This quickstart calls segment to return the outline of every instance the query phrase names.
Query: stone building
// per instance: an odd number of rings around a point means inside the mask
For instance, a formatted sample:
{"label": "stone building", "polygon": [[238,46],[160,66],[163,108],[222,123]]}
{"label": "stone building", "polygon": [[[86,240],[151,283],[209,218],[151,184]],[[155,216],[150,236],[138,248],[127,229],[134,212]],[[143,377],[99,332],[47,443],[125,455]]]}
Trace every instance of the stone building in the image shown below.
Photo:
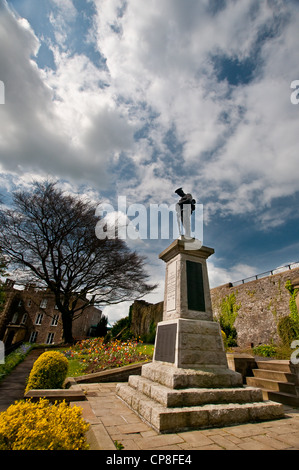
{"label": "stone building", "polygon": [[[22,290],[14,288],[14,282],[8,279],[5,285],[5,292],[6,298],[4,307],[0,314],[0,340],[4,342],[7,348],[20,341],[44,344],[58,344],[62,342],[63,329],[62,326],[61,314],[57,308],[55,302],[54,294],[47,289],[39,289],[32,285],[28,285]],[[101,317],[102,311],[96,308],[92,306],[85,309],[83,314],[73,321],[73,336],[75,340],[83,339],[90,335],[91,330],[97,325]]]}

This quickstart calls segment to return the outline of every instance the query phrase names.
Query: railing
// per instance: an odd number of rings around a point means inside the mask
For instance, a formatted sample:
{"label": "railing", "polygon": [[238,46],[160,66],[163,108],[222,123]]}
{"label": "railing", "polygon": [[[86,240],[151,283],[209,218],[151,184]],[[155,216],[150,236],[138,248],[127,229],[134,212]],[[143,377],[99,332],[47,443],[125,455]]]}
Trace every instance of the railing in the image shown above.
{"label": "railing", "polygon": [[279,267],[272,270],[261,273],[241,280],[231,283],[231,287],[234,287],[243,284],[266,277],[268,277],[278,273],[283,272],[294,269],[299,267],[299,260],[298,262],[294,262],[290,264]]}

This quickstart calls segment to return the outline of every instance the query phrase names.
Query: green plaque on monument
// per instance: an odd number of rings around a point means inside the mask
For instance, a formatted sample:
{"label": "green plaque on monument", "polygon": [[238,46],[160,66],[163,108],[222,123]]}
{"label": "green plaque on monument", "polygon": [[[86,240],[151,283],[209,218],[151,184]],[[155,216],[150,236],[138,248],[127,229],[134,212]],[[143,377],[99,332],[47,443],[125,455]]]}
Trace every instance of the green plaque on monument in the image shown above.
{"label": "green plaque on monument", "polygon": [[155,350],[155,360],[158,361],[173,363],[175,362],[176,338],[177,329],[177,325],[175,322],[174,324],[158,325],[157,337],[156,341]]}
{"label": "green plaque on monument", "polygon": [[203,280],[202,267],[202,263],[193,262],[188,260],[186,261],[187,279],[187,286],[188,308],[190,310],[201,311],[205,312],[205,302]]}

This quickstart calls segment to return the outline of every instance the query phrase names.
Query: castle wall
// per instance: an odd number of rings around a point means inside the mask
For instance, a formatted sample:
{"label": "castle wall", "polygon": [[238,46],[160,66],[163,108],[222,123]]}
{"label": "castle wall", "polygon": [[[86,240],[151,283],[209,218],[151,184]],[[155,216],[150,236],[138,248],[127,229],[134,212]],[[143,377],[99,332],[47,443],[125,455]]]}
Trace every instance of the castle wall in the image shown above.
{"label": "castle wall", "polygon": [[299,275],[299,268],[289,270],[233,287],[228,284],[211,289],[211,296],[214,316],[218,316],[220,312],[220,306],[222,299],[231,294],[234,293],[236,297],[236,304],[240,305],[238,316],[235,322],[235,326],[238,334],[237,339],[239,346],[244,347],[254,345],[270,343],[272,341],[276,342],[280,339],[277,333],[277,322],[282,317],[290,314],[289,306],[290,294],[285,286],[287,280],[295,280]]}
{"label": "castle wall", "polygon": [[[293,281],[299,277],[299,267],[233,287],[228,284],[211,289],[212,310],[215,317],[219,316],[221,302],[227,296],[234,293],[236,297],[236,303],[241,306],[235,324],[238,333],[237,340],[240,347],[270,343],[271,341],[278,342],[279,338],[277,331],[277,323],[281,317],[289,315],[290,311],[289,306],[290,295],[285,286],[287,280]],[[163,302],[156,304],[150,304],[144,301],[135,301],[131,308],[132,322],[131,328],[136,336],[141,336],[149,332],[149,328],[152,322],[156,324],[162,320],[163,314]]]}

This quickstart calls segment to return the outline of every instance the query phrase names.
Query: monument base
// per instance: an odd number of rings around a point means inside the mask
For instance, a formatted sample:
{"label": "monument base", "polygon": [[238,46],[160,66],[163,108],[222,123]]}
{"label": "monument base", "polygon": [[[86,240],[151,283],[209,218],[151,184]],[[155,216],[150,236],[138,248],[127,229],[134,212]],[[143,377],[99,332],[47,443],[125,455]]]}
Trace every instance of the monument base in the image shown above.
{"label": "monument base", "polygon": [[[284,416],[283,405],[269,401],[263,401],[262,390],[252,387],[234,387],[233,383],[238,380],[238,374],[228,369],[206,370],[193,370],[181,369],[161,363],[144,364],[141,376],[130,376],[128,384],[121,383],[117,385],[117,395],[148,424],[159,433],[170,433],[203,428],[220,427],[243,423],[277,419]],[[216,387],[220,382],[223,388]]]}
{"label": "monument base", "polygon": [[193,429],[224,426],[248,422],[273,419],[283,417],[283,405],[268,401],[263,401],[262,391],[251,387],[244,387],[242,375],[228,368],[220,326],[213,318],[206,261],[209,256],[215,252],[212,248],[201,246],[199,250],[186,249],[184,240],[176,240],[159,255],[166,263],[166,276],[163,321],[158,323],[153,362],[142,366],[141,376],[130,376],[127,384],[117,384],[117,395],[147,423],[160,433],[175,432]]}
{"label": "monument base", "polygon": [[158,322],[156,337],[154,355],[154,363],[164,362],[182,369],[189,369],[200,370],[204,367],[221,369],[221,367],[226,369],[228,368],[226,355],[223,343],[220,326],[218,322],[180,318]]}
{"label": "monument base", "polygon": [[172,390],[180,390],[192,388],[215,388],[238,387],[243,387],[241,374],[227,368],[219,366],[202,366],[201,369],[184,369],[173,366],[166,363],[153,362],[145,365],[142,368],[142,377],[151,381],[167,387]]}

